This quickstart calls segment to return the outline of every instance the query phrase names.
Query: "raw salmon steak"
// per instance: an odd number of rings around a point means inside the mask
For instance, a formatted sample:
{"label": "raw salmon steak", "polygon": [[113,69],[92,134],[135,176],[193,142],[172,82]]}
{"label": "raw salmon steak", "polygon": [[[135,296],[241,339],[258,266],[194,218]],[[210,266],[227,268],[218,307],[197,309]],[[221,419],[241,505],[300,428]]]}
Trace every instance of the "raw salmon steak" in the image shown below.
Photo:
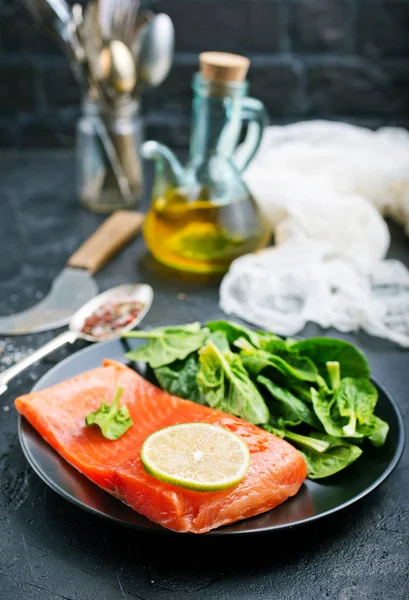
{"label": "raw salmon steak", "polygon": [[[297,493],[307,475],[306,463],[298,451],[287,442],[243,420],[213,409],[170,395],[147,381],[132,370],[122,364],[106,360],[101,368],[96,368],[62,383],[34,393],[21,396],[14,401],[16,408],[60,455],[93,482],[152,521],[177,532],[205,533],[212,529],[268,511]],[[140,448],[147,436],[161,428],[175,424],[196,421],[210,423],[221,426],[239,435],[248,445],[251,456],[250,466],[244,479],[233,488],[219,492],[205,493],[192,491],[160,481],[146,473],[140,460]],[[120,402],[127,405],[134,425],[115,442],[103,437],[99,427],[85,427],[85,415],[99,408],[102,400],[111,403],[118,384],[126,388]]]}

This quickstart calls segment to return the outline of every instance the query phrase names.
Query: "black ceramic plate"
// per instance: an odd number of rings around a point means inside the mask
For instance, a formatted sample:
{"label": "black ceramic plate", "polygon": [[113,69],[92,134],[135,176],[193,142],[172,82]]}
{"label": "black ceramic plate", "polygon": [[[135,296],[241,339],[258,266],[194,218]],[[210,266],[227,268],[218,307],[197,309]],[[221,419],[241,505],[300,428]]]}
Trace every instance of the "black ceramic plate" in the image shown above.
{"label": "black ceramic plate", "polygon": [[[404,445],[404,428],[401,415],[393,398],[378,382],[373,381],[380,391],[376,414],[389,423],[390,431],[385,445],[380,449],[368,448],[358,460],[344,471],[320,482],[307,480],[297,495],[269,512],[213,531],[203,535],[235,535],[280,530],[316,520],[342,509],[356,502],[378,487],[395,468],[401,456]],[[174,533],[151,522],[105,492],[74,469],[49,446],[24,418],[19,418],[19,439],[26,458],[34,470],[46,484],[62,496],[85,510],[124,525],[145,531]],[[34,387],[33,392],[64,381],[87,370],[101,366],[102,361],[105,357],[123,362],[125,349],[121,341],[116,340],[105,343],[95,344],[64,360],[48,372]],[[140,341],[130,340],[130,347],[136,347]]]}

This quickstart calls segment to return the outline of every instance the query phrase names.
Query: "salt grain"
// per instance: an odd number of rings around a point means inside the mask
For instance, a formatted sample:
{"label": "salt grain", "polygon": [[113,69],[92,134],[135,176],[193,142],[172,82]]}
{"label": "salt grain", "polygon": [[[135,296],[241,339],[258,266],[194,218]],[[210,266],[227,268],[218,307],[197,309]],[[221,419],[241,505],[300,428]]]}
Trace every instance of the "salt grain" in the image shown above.
{"label": "salt grain", "polygon": [[35,350],[25,345],[17,346],[12,342],[11,338],[0,339],[0,373],[24,358],[31,353]]}

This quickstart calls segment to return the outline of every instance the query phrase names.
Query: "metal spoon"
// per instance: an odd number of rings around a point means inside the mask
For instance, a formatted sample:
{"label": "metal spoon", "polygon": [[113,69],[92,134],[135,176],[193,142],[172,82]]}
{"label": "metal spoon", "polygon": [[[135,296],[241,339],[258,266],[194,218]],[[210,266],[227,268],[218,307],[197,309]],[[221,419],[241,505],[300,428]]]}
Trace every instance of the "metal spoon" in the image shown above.
{"label": "metal spoon", "polygon": [[138,75],[137,73],[138,84],[146,84],[152,86],[156,86],[160,84],[168,74],[172,64],[174,49],[174,29],[173,22],[167,14],[161,13],[156,15],[151,21],[146,24],[140,32],[140,48],[138,60]]}
{"label": "metal spoon", "polygon": [[116,4],[112,22],[112,29],[110,38],[120,40],[130,47],[132,42],[133,36],[136,26],[140,4],[140,0],[121,0],[121,2]]}
{"label": "metal spoon", "polygon": [[121,40],[112,40],[106,45],[102,49],[99,59],[99,75],[101,79],[109,84],[115,90],[116,94],[120,95],[132,92],[136,82],[136,70],[134,60],[130,50]]}
{"label": "metal spoon", "polygon": [[68,53],[72,61],[82,62],[83,57],[83,49],[78,39],[75,23],[72,16],[71,10],[65,0],[25,0],[25,5],[39,26],[40,26],[50,34],[61,42]]}
{"label": "metal spoon", "polygon": [[141,42],[142,32],[155,17],[155,14],[152,10],[146,9],[139,12],[135,23],[135,27],[131,33],[130,31],[129,40],[127,43],[131,51],[135,61],[138,62],[139,58],[140,48]]}
{"label": "metal spoon", "polygon": [[[95,2],[89,2],[84,13],[76,7],[74,15],[65,0],[25,0],[28,9],[37,23],[62,42],[70,58],[71,67],[83,94],[86,95],[86,85],[88,81],[92,90],[102,96],[102,92],[96,77],[94,60],[98,60],[99,51],[94,53],[89,50],[97,44],[95,31],[97,19],[93,19],[93,15],[97,16],[97,6]],[[132,206],[135,201],[128,181],[122,168],[113,143],[102,118],[95,115],[94,122],[100,139],[118,183],[120,192],[127,205]]]}
{"label": "metal spoon", "polygon": [[64,29],[70,20],[70,12],[65,0],[25,0],[26,7],[38,24],[52,34],[57,34],[60,38],[65,39],[65,33]]}
{"label": "metal spoon", "polygon": [[[104,87],[98,77],[98,63],[99,57],[103,44],[98,18],[98,4],[94,1],[89,1],[83,16],[82,24],[78,31],[79,37],[83,44],[85,50],[86,60],[85,68],[92,96],[99,99],[100,104],[107,110],[107,100]],[[106,126],[104,119],[97,114],[94,118],[94,123],[119,187],[122,197],[128,205],[132,205],[134,201],[134,197],[120,161],[115,147]],[[81,87],[85,88],[85,82],[84,80]]]}
{"label": "metal spoon", "polygon": [[[78,310],[72,317],[69,323],[69,329],[41,347],[31,354],[0,374],[0,395],[7,390],[7,385],[11,379],[31,365],[55,350],[67,343],[73,343],[80,338],[91,342],[103,342],[121,337],[124,333],[133,329],[140,323],[150,309],[153,299],[153,289],[147,284],[124,284],[114,287],[100,294],[89,301]],[[94,313],[99,307],[108,302],[115,301],[119,301],[124,298],[140,301],[144,306],[142,310],[133,321],[124,327],[116,330],[110,334],[96,337],[83,333],[81,330],[86,319]]]}

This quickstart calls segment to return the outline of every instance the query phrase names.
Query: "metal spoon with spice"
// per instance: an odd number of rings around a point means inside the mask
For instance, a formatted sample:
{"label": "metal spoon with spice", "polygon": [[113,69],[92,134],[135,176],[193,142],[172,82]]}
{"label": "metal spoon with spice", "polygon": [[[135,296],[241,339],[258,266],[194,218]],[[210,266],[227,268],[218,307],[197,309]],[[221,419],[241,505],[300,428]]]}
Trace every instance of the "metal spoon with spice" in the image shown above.
{"label": "metal spoon with spice", "polygon": [[100,294],[85,304],[74,314],[69,323],[69,329],[52,340],[31,354],[0,374],[0,394],[6,391],[8,382],[14,377],[31,365],[60,347],[68,343],[72,343],[79,339],[83,339],[92,342],[101,342],[119,338],[125,333],[135,328],[142,320],[150,309],[153,299],[153,289],[147,284],[123,284],[112,288]]}

